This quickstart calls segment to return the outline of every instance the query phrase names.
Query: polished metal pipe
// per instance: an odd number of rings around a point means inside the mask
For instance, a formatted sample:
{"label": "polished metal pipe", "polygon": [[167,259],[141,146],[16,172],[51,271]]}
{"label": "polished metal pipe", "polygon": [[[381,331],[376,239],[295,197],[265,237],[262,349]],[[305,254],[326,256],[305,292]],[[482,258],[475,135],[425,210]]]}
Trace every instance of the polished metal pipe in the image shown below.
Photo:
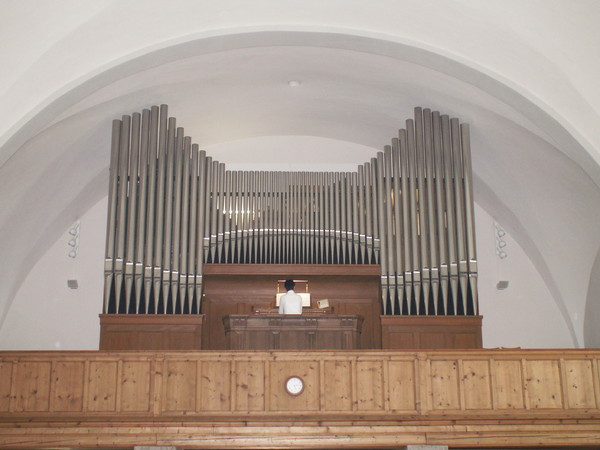
{"label": "polished metal pipe", "polygon": [[466,257],[466,239],[465,218],[464,195],[464,171],[461,144],[460,139],[459,120],[454,118],[450,120],[450,125],[452,141],[452,148],[454,175],[454,194],[456,213],[456,238],[458,279],[460,288],[459,292],[463,315],[467,313],[468,268]]}
{"label": "polished metal pipe", "polygon": [[189,306],[190,299],[188,297],[188,310],[185,309],[186,301],[186,295],[188,291],[188,282],[193,281],[188,278],[189,233],[190,219],[190,176],[192,160],[191,149],[192,145],[190,137],[185,137],[182,157],[183,170],[181,192],[181,208],[179,232],[180,238],[180,263],[179,294],[182,313],[190,313]]}
{"label": "polished metal pipe", "polygon": [[444,207],[445,202],[444,179],[444,170],[442,149],[441,122],[440,115],[438,111],[432,113],[433,144],[435,163],[436,205],[439,258],[439,271],[442,300],[444,307],[444,314],[448,314],[448,269],[447,246],[446,221],[446,213]]}
{"label": "polished metal pipe", "polygon": [[432,116],[430,109],[423,109],[424,142],[426,187],[427,195],[427,219],[428,224],[427,231],[427,238],[429,241],[429,256],[428,260],[429,274],[431,282],[430,291],[434,309],[434,314],[437,314],[438,310],[440,275],[439,271],[438,242],[438,237],[436,225],[436,207],[435,178],[433,144]]}
{"label": "polished metal pipe", "polygon": [[193,312],[193,308],[196,289],[197,273],[197,253],[203,242],[199,229],[198,220],[198,211],[201,202],[198,196],[199,172],[199,168],[201,156],[199,150],[198,144],[192,144],[191,149],[191,155],[189,175],[190,179],[189,202],[189,226],[187,268],[187,285],[188,313]]}
{"label": "polished metal pipe", "polygon": [[446,209],[447,227],[450,287],[452,294],[452,299],[454,314],[457,314],[458,300],[458,270],[456,244],[456,208],[454,199],[453,180],[452,153],[449,117],[446,115],[441,115],[442,125],[442,142],[444,169],[445,174],[444,178],[444,182],[446,197]]}
{"label": "polished metal pipe", "polygon": [[389,271],[387,249],[386,219],[385,204],[384,163],[384,152],[378,152],[376,160],[372,162],[376,167],[377,197],[377,211],[379,227],[380,249],[381,283],[382,282],[382,309],[384,316],[387,312],[387,299],[389,295]]}
{"label": "polished metal pipe", "polygon": [[352,264],[356,264],[360,262],[360,207],[359,189],[358,180],[358,174],[354,172],[350,174],[350,181],[352,189],[351,213],[352,221],[352,233],[353,253],[353,257],[351,261]]}
{"label": "polished metal pipe", "polygon": [[201,307],[203,280],[203,266],[207,249],[206,244],[210,231],[208,227],[210,222],[210,218],[207,214],[210,210],[210,183],[208,179],[210,173],[212,169],[212,158],[206,157],[206,153],[203,150],[198,153],[198,200],[196,224],[197,231],[195,265],[195,280],[194,284],[197,314],[201,312]]}
{"label": "polished metal pipe", "polygon": [[[395,291],[398,301],[400,309],[399,313],[402,314],[402,309],[404,294],[404,257],[402,249],[403,229],[404,227],[402,209],[402,204],[404,200],[400,185],[403,175],[402,165],[400,155],[400,143],[397,137],[392,140],[392,157],[393,179],[393,200],[394,230],[393,249],[395,256]],[[392,313],[396,314],[394,302],[392,304]]]}
{"label": "polished metal pipe", "polygon": [[[124,266],[126,247],[127,214],[128,202],[127,194],[128,190],[129,164],[129,145],[131,120],[130,116],[123,116],[121,123],[120,143],[119,144],[120,149],[118,193],[118,206],[116,224],[117,231],[115,248],[116,248],[114,265],[115,275],[115,305],[117,313],[121,311],[121,305],[125,300],[121,296],[124,279],[125,266]],[[128,296],[126,291],[126,298]]]}
{"label": "polished metal pipe", "polygon": [[[393,214],[391,198],[392,192],[392,180],[393,176],[392,167],[392,151],[391,146],[387,145],[384,148],[383,162],[384,166],[381,175],[384,179],[384,187],[382,199],[384,203],[385,219],[385,231],[386,239],[385,239],[387,259],[388,279],[389,284],[395,289],[395,275],[397,271],[396,260],[394,251],[395,247],[393,239],[394,232],[393,221]],[[394,311],[394,303],[392,300],[392,315]]]}
{"label": "polished metal pipe", "polygon": [[428,192],[426,180],[425,139],[424,132],[423,117],[421,108],[415,108],[415,133],[416,155],[415,162],[416,166],[417,194],[416,198],[418,207],[418,228],[419,232],[418,236],[420,247],[420,256],[421,286],[423,297],[423,304],[425,309],[420,313],[429,314],[430,273],[431,262],[429,258],[430,254],[429,249],[429,223],[428,219],[429,211],[427,206]]}
{"label": "polished metal pipe", "polygon": [[167,311],[172,302],[171,285],[173,225],[173,200],[176,148],[176,122],[174,118],[169,118],[168,140],[167,147],[167,162],[165,192],[164,227],[163,251],[162,282],[163,308],[163,314]]}
{"label": "polished metal pipe", "polygon": [[475,232],[474,213],[473,209],[474,205],[473,191],[472,168],[469,124],[461,124],[461,139],[464,169],[465,214],[466,230],[467,251],[469,278],[469,286],[472,297],[473,305],[473,314],[479,314],[477,286],[477,264],[475,242]]}
{"label": "polished metal pipe", "polygon": [[377,158],[371,158],[370,162],[371,174],[370,178],[372,201],[371,199],[372,212],[371,216],[372,220],[373,242],[373,248],[376,264],[381,264],[381,253],[380,255],[381,240],[379,222],[379,216],[378,212],[379,206],[377,199],[377,185],[378,181],[377,166]]}
{"label": "polished metal pipe", "polygon": [[412,249],[410,195],[409,181],[410,175],[408,140],[407,131],[403,129],[399,131],[399,155],[402,172],[401,182],[402,200],[402,212],[403,224],[402,228],[403,236],[403,244],[404,250],[403,254],[404,270],[403,278],[404,284],[404,297],[406,297],[406,302],[407,314],[413,314],[412,305],[414,292],[413,283],[413,258]]}
{"label": "polished metal pipe", "polygon": [[147,194],[145,246],[144,277],[144,283],[146,306],[146,314],[150,314],[150,299],[154,300],[154,312],[158,305],[157,297],[153,295],[154,257],[155,222],[156,208],[156,186],[158,174],[158,156],[159,108],[156,106],[152,106],[150,115],[149,136],[148,163],[148,173],[147,177],[148,181]]}
{"label": "polished metal pipe", "polygon": [[363,165],[364,169],[365,211],[365,234],[366,258],[369,264],[375,263],[374,246],[374,238],[372,214],[374,201],[372,185],[372,177],[371,164],[368,162]]}
{"label": "polished metal pipe", "polygon": [[358,236],[358,262],[365,264],[367,256],[366,233],[366,223],[365,200],[365,173],[363,165],[359,165],[357,169],[356,188],[358,206],[357,204],[357,214],[358,226],[357,230]]}
{"label": "polished metal pipe", "polygon": [[[143,286],[146,286],[146,273],[144,269],[145,265],[146,233],[147,229],[146,218],[147,201],[148,179],[148,161],[150,149],[149,144],[150,110],[144,109],[142,115],[140,144],[139,167],[139,180],[138,189],[135,194],[138,198],[138,205],[136,222],[137,226],[135,266],[135,281],[136,303],[141,309],[142,294]],[[148,293],[144,293],[144,313],[148,312]]]}
{"label": "polished metal pipe", "polygon": [[105,249],[105,277],[103,307],[103,314],[109,313],[109,306],[112,290],[114,286],[115,260],[115,244],[117,221],[118,191],[119,175],[119,169],[121,130],[122,121],[118,120],[113,120],[112,124],[111,155],[109,170],[109,184],[108,203],[107,226]]}
{"label": "polished metal pipe", "polygon": [[137,215],[137,203],[138,175],[141,115],[137,113],[132,114],[131,131],[131,137],[129,151],[130,155],[129,162],[129,176],[127,202],[127,225],[125,255],[125,283],[126,291],[125,295],[126,313],[129,313],[130,306],[132,298],[134,301],[134,312],[137,313],[137,296],[134,292],[133,285],[135,269],[135,250],[137,227],[136,221]]}
{"label": "polished metal pipe", "polygon": [[349,207],[350,200],[348,197],[346,189],[347,179],[347,173],[341,173],[340,176],[340,204],[339,202],[340,218],[339,226],[340,232],[340,243],[342,252],[341,261],[343,264],[348,263],[347,246],[348,248],[348,228],[346,218],[346,212]]}
{"label": "polished metal pipe", "polygon": [[165,197],[167,178],[167,154],[170,140],[168,127],[168,108],[166,106],[160,108],[159,133],[159,147],[156,201],[156,211],[154,243],[153,286],[155,309],[155,314],[164,313],[167,300],[163,300],[162,310],[159,309],[163,283],[163,254],[164,232],[166,219],[165,210]]}
{"label": "polished metal pipe", "polygon": [[416,151],[414,121],[410,119],[406,121],[407,131],[407,142],[409,185],[410,209],[411,233],[412,263],[413,279],[412,277],[413,291],[413,295],[415,299],[415,305],[417,314],[421,314],[420,308],[421,292],[421,266],[419,232],[419,220],[417,200],[417,192],[418,186],[417,182]]}
{"label": "polished metal pipe", "polygon": [[176,132],[176,139],[175,150],[173,187],[174,197],[172,213],[172,242],[171,247],[172,251],[171,256],[171,286],[170,290],[172,298],[172,304],[173,312],[178,313],[179,311],[177,307],[179,298],[181,241],[181,219],[183,168],[185,156],[184,153],[184,132],[183,128],[179,127]]}

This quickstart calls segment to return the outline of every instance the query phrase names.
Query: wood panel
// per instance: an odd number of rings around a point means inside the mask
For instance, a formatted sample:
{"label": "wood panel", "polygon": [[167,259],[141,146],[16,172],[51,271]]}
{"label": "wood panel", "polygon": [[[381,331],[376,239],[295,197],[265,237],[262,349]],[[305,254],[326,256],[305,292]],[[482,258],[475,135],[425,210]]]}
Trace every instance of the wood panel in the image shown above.
{"label": "wood panel", "polygon": [[481,330],[482,316],[381,316],[382,349],[409,350],[467,349],[482,348],[482,335]]}
{"label": "wood panel", "polygon": [[120,410],[124,412],[146,412],[150,411],[151,401],[151,363],[148,361],[138,361],[124,360],[122,364],[122,370],[120,386],[121,386],[121,405]]}
{"label": "wood panel", "polygon": [[323,365],[324,369],[324,409],[327,411],[347,411],[352,410],[352,370],[350,361],[340,360],[334,360],[332,361],[325,361]]}
{"label": "wood panel", "polygon": [[457,369],[458,364],[457,361],[449,360],[438,361],[438,359],[430,362],[431,368],[431,381],[432,387],[431,389],[433,409],[442,410],[456,410],[460,409],[458,376]]}
{"label": "wood panel", "polygon": [[164,364],[164,368],[166,376],[163,402],[164,406],[164,411],[168,413],[184,413],[196,410],[197,385],[198,383],[197,374],[199,362],[196,360],[167,360]]}
{"label": "wood panel", "polygon": [[40,412],[49,410],[51,362],[17,362],[14,368],[13,378],[20,381],[13,386],[15,390],[12,396],[14,405],[11,409],[22,412]]}
{"label": "wood panel", "polygon": [[57,361],[52,366],[52,372],[53,394],[51,400],[51,410],[56,411],[68,411],[79,412],[83,410],[83,392],[85,372],[85,364],[81,362]]}
{"label": "wood panel", "polygon": [[0,362],[0,412],[6,412],[10,410],[11,391],[11,387],[13,364],[7,361],[8,362]]}
{"label": "wood panel", "polygon": [[[600,350],[473,350],[465,351],[409,352],[376,351],[262,352],[0,352],[0,448],[63,447],[127,447],[135,445],[178,445],[188,447],[277,447],[298,439],[293,446],[324,447],[404,445],[417,443],[462,446],[600,446],[600,409],[598,403]],[[286,393],[285,381],[294,374],[304,379],[305,389],[298,397]]]}
{"label": "wood panel", "polygon": [[265,384],[266,382],[265,361],[235,361],[232,373],[235,378],[235,384],[234,389],[235,395],[234,399],[237,411],[265,411]]}
{"label": "wood panel", "polygon": [[121,350],[200,350],[202,345],[202,326],[204,317],[200,315],[143,315],[121,314],[100,314],[100,350],[116,351]]}
{"label": "wood panel", "polygon": [[492,398],[491,373],[489,361],[483,360],[464,360],[462,363],[462,374],[461,378],[464,388],[464,393],[465,409],[470,410],[480,410],[482,409],[489,410],[493,409]]}
{"label": "wood panel", "polygon": [[87,389],[88,393],[87,404],[87,410],[91,412],[116,412],[117,380],[119,375],[118,370],[119,363],[115,360],[111,361],[91,361],[89,364],[89,373]]}
{"label": "wood panel", "polygon": [[500,410],[505,409],[522,409],[525,407],[524,394],[524,383],[521,364],[521,361],[509,360],[501,360],[499,361],[494,361],[495,389],[494,388],[495,400],[495,407]]}
{"label": "wood panel", "polygon": [[403,361],[393,360],[388,363],[389,403],[390,410],[400,412],[400,411],[413,412],[417,410],[417,390],[415,373],[416,369],[416,365],[415,361]]}

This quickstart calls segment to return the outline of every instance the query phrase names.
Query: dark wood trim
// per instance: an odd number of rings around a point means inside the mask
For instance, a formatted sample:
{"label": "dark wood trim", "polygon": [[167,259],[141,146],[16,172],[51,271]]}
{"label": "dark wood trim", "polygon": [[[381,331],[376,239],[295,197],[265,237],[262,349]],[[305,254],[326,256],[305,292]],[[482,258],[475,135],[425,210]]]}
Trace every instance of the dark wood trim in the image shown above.
{"label": "dark wood trim", "polygon": [[262,275],[283,276],[330,276],[334,275],[353,276],[381,276],[381,270],[379,265],[326,265],[312,264],[308,265],[284,264],[206,264],[202,267],[204,276],[217,275],[246,276]]}

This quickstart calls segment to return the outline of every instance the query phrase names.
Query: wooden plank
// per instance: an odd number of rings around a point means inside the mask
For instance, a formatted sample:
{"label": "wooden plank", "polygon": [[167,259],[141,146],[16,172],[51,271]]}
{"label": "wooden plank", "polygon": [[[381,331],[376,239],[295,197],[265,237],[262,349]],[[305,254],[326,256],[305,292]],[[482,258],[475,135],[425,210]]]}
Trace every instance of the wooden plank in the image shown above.
{"label": "wooden plank", "polygon": [[71,362],[67,361],[57,361],[53,364],[52,371],[52,379],[53,393],[51,401],[51,410],[58,412],[74,412],[83,410],[85,363],[82,361]]}
{"label": "wooden plank", "polygon": [[563,405],[563,398],[562,394],[559,361],[555,360],[528,360],[526,363],[527,368],[526,391],[529,398],[531,409],[548,408],[561,408]]}
{"label": "wooden plank", "polygon": [[124,360],[122,370],[121,381],[121,411],[128,412],[149,412],[150,408],[151,388],[151,365],[150,361],[138,361]]}
{"label": "wooden plank", "polygon": [[388,380],[390,409],[393,411],[417,411],[416,396],[417,387],[415,377],[415,361],[390,361],[388,371],[389,371]]}
{"label": "wooden plank", "polygon": [[118,361],[92,361],[89,365],[89,376],[87,381],[88,387],[88,395],[86,403],[87,410],[91,412],[116,412],[117,381],[118,365]]}
{"label": "wooden plank", "polygon": [[380,411],[384,410],[385,401],[384,400],[384,388],[383,384],[384,370],[382,361],[362,360],[358,360],[356,369],[357,387],[357,405],[359,411]]}
{"label": "wooden plank", "polygon": [[13,366],[12,362],[8,362],[0,361],[0,412],[5,412],[9,411],[10,405]]}
{"label": "wooden plank", "polygon": [[432,396],[432,404],[434,410],[456,410],[460,409],[457,366],[458,364],[456,360],[432,360],[430,364],[431,368]]}
{"label": "wooden plank", "polygon": [[51,363],[46,361],[42,362],[30,362],[20,361],[15,364],[15,369],[13,373],[13,381],[14,403],[11,409],[17,412],[40,411],[49,411],[50,389]]}
{"label": "wooden plank", "polygon": [[164,396],[163,400],[164,412],[168,413],[194,411],[196,410],[196,387],[198,383],[197,376],[197,360],[165,360],[164,364],[165,372],[163,384]]}
{"label": "wooden plank", "polygon": [[352,410],[352,364],[350,360],[329,360],[324,362],[324,410],[329,411],[347,411]]}
{"label": "wooden plank", "polygon": [[566,394],[568,401],[569,408],[579,409],[580,408],[596,408],[596,394],[594,388],[594,374],[592,361],[583,359],[566,359],[564,362],[565,369],[566,389]]}
{"label": "wooden plank", "polygon": [[522,379],[521,364],[520,360],[495,360],[493,365],[495,385],[493,387],[494,397],[497,409],[522,409],[525,407],[524,400],[524,395]]}
{"label": "wooden plank", "polygon": [[491,381],[489,361],[483,360],[476,360],[462,359],[463,368],[463,372],[461,380],[461,388],[464,395],[465,409],[492,409]]}
{"label": "wooden plank", "polygon": [[201,392],[200,410],[205,411],[227,411],[231,409],[231,361],[206,361],[202,363],[200,383],[199,387]]}
{"label": "wooden plank", "polygon": [[265,411],[265,363],[262,361],[237,361],[235,373],[233,374],[235,381],[235,390],[236,406],[235,410],[240,411]]}

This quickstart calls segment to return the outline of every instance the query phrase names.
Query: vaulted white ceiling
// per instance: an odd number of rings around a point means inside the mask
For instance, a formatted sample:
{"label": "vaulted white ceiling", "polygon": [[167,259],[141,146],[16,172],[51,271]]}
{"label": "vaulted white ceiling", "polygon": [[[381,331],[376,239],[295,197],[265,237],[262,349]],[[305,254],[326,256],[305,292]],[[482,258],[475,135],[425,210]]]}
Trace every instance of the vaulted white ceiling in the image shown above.
{"label": "vaulted white ceiling", "polygon": [[[476,201],[508,229],[536,265],[571,331],[574,345],[600,345],[600,335],[572,321],[573,316],[597,316],[600,306],[587,298],[600,242],[597,226],[600,221],[600,90],[596,79],[600,79],[600,4],[591,0],[387,1],[201,1],[21,1],[0,3],[0,55],[5,63],[0,75],[0,324],[30,267],[66,227],[106,193],[112,119],[164,102],[195,142],[232,167],[344,167],[366,161],[365,155],[388,144],[416,106],[432,108],[471,124]],[[279,151],[260,149],[265,140],[287,137],[289,145]]]}

